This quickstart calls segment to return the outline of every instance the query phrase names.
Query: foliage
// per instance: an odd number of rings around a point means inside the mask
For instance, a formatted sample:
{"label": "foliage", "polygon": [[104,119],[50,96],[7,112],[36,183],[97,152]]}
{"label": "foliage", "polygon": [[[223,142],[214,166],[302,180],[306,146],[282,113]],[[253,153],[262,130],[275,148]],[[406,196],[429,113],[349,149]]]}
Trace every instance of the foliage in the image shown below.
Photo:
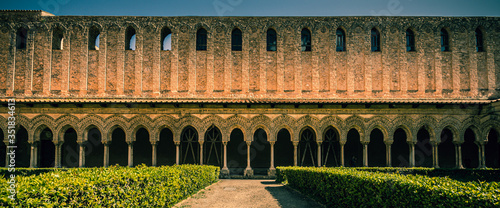
{"label": "foliage", "polygon": [[407,174],[409,175],[362,171],[352,168],[277,167],[278,178],[292,187],[317,199],[329,207],[372,207],[376,206],[391,207],[496,207],[500,206],[500,184],[496,182],[463,182],[441,177],[430,177],[419,175]]}
{"label": "foliage", "polygon": [[500,169],[451,169],[421,168],[423,167],[409,168],[387,167],[382,168],[366,167],[356,168],[359,170],[375,172],[393,173],[404,174],[420,175],[432,177],[447,177],[456,180],[466,182],[471,181],[500,182]]}
{"label": "foliage", "polygon": [[217,181],[219,174],[219,167],[191,165],[148,167],[142,165],[134,168],[123,167],[93,168],[79,168],[53,171],[36,175],[16,177],[18,190],[15,202],[8,199],[7,182],[4,178],[0,179],[0,206],[33,207],[137,207],[170,207],[201,189]]}

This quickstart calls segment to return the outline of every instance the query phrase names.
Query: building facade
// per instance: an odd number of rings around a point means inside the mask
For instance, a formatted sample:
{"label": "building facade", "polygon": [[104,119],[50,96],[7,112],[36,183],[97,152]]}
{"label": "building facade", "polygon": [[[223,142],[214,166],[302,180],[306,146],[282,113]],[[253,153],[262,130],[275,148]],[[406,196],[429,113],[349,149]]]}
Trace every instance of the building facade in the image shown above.
{"label": "building facade", "polygon": [[[389,166],[463,168],[500,167],[500,101],[500,26],[498,17],[144,17],[122,16],[57,16],[41,11],[8,11],[0,11],[0,99],[3,105],[0,120],[4,144],[0,146],[0,165],[8,165],[7,146],[16,146],[16,167],[87,167],[115,165],[134,166],[142,163],[153,166],[192,163],[220,166],[223,174],[259,175],[266,174],[273,175],[276,166]],[[9,99],[15,99],[15,143],[9,143],[8,108]]]}

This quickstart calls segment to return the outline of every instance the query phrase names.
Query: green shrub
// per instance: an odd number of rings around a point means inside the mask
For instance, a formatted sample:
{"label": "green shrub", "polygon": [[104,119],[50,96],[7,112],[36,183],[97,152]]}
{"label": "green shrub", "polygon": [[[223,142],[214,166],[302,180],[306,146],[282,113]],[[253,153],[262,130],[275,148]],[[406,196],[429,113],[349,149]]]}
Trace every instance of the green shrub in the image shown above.
{"label": "green shrub", "polygon": [[[15,172],[16,176],[25,176],[38,175],[44,173],[51,172],[57,170],[63,171],[68,169],[64,168],[15,168]],[[7,180],[11,173],[8,170],[8,168],[0,168],[0,176],[4,176]]]}
{"label": "green shrub", "polygon": [[382,168],[368,167],[364,167],[362,168],[356,168],[359,170],[375,172],[394,173],[403,174],[422,175],[432,177],[447,177],[456,180],[465,182],[472,181],[482,181],[491,182],[493,181],[500,182],[500,169],[446,169],[424,168],[420,167],[414,168],[409,168],[387,167]]}
{"label": "green shrub", "polygon": [[362,171],[351,168],[313,168],[291,167],[278,167],[277,171],[282,179],[287,182],[290,186],[317,199],[325,204],[329,207],[372,207],[376,206],[391,207],[496,207],[500,206],[500,184],[496,182],[462,182],[446,178],[441,178],[437,177],[433,178],[419,175],[407,175]]}
{"label": "green shrub", "polygon": [[7,180],[2,178],[0,182],[2,186],[0,192],[0,205],[5,206],[34,207],[138,207],[170,207],[201,189],[217,181],[219,174],[219,167],[191,165],[182,165],[178,166],[172,166],[152,167],[140,166],[132,168],[124,167],[92,168],[79,168],[53,171],[36,175],[16,177],[18,190],[15,202],[8,199]]}

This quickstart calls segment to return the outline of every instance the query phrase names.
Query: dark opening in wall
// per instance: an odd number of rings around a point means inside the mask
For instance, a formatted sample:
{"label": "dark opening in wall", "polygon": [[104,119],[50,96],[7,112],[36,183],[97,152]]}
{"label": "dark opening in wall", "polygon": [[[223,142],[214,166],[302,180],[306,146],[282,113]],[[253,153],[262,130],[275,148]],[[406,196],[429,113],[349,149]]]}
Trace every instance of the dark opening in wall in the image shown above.
{"label": "dark opening in wall", "polygon": [[382,167],[386,166],[386,147],[384,141],[384,136],[382,132],[378,129],[374,129],[370,134],[370,140],[368,146],[368,166],[373,167]]}
{"label": "dark opening in wall", "polygon": [[92,26],[89,30],[89,34],[88,47],[89,50],[99,50],[100,37],[100,33],[99,29],[95,26]]}
{"label": "dark opening in wall", "polygon": [[267,139],[267,134],[263,129],[259,129],[254,132],[253,140],[251,144],[250,152],[251,166],[254,171],[254,175],[267,175],[270,165],[270,144]]}
{"label": "dark opening in wall", "polygon": [[66,167],[70,168],[79,166],[79,146],[77,143],[77,136],[76,132],[73,128],[69,128],[64,134],[64,142],[61,149],[61,160],[62,167]]}
{"label": "dark opening in wall", "polygon": [[340,152],[340,146],[339,139],[340,141],[339,133],[337,132],[335,128],[329,128],[325,133],[323,140],[322,147],[322,158],[321,163],[322,161],[322,166],[331,167],[336,167],[341,165],[341,160],[340,162],[341,157]]}
{"label": "dark opening in wall", "polygon": [[87,167],[101,167],[103,166],[104,156],[104,146],[102,143],[101,136],[101,132],[96,128],[92,128],[88,131],[87,136],[87,141],[85,145],[85,162],[84,166]]}
{"label": "dark opening in wall", "polygon": [[199,159],[200,152],[200,148],[198,140],[198,133],[193,127],[189,126],[183,129],[181,136],[181,152],[180,150],[181,159],[180,163],[183,164],[200,164]]}
{"label": "dark opening in wall", "polygon": [[380,42],[380,35],[379,31],[375,28],[374,27],[371,31],[371,51],[373,52],[377,52],[381,51]]}
{"label": "dark opening in wall", "polygon": [[301,30],[301,51],[311,51],[312,47],[311,46],[311,33],[309,29],[305,28]]}
{"label": "dark opening in wall", "polygon": [[17,147],[16,150],[15,155],[16,163],[16,167],[28,167],[30,166],[31,148],[29,143],[28,142],[28,134],[26,129],[22,126],[20,126],[16,133],[16,142],[15,146]]}
{"label": "dark opening in wall", "polygon": [[391,146],[391,165],[394,167],[408,167],[410,166],[409,161],[409,146],[407,142],[407,135],[406,133],[403,129],[399,128],[394,132],[394,140],[392,145]]}
{"label": "dark opening in wall", "polygon": [[53,141],[53,136],[52,132],[49,128],[45,128],[40,134],[40,138],[39,161],[39,167],[55,167],[55,147]]}
{"label": "dark opening in wall", "polygon": [[27,29],[23,27],[21,27],[17,30],[16,37],[16,48],[19,49],[26,49],[27,45]]}
{"label": "dark opening in wall", "polygon": [[478,153],[479,153],[478,147],[476,143],[476,137],[473,131],[469,128],[465,131],[464,138],[464,142],[461,146],[462,154],[462,163],[463,167],[468,168],[477,168],[479,165],[479,157]]}
{"label": "dark opening in wall", "polygon": [[53,29],[52,42],[52,50],[63,50],[64,33],[63,29],[58,26],[59,27],[57,27]]}
{"label": "dark opening in wall", "polygon": [[316,136],[314,132],[309,128],[305,128],[302,132],[300,136],[300,140],[298,146],[298,152],[297,154],[299,159],[298,162],[298,166],[317,166],[317,149]]}
{"label": "dark opening in wall", "polygon": [[483,34],[480,28],[478,28],[475,30],[476,46],[476,51],[479,52],[483,52],[485,51],[483,39]]}
{"label": "dark opening in wall", "polygon": [[4,139],[4,133],[2,129],[0,129],[0,141],[3,141],[1,142],[0,143],[0,167],[5,167],[6,157],[6,146],[4,142],[3,143]]}
{"label": "dark opening in wall", "polygon": [[415,37],[414,33],[411,29],[407,29],[406,32],[406,50],[409,51],[413,51],[417,50],[415,48]]}
{"label": "dark opening in wall", "polygon": [[438,153],[439,167],[442,168],[456,168],[455,149],[453,142],[453,135],[452,131],[447,128],[444,128],[442,132],[440,136],[441,136],[441,141],[438,147]]}
{"label": "dark opening in wall", "polygon": [[418,167],[433,167],[433,154],[432,147],[430,139],[430,135],[426,128],[422,128],[418,131],[417,136],[417,142],[415,145],[414,151],[415,159],[415,166]]}
{"label": "dark opening in wall", "polygon": [[344,30],[342,28],[338,28],[336,32],[336,42],[337,40],[336,51],[342,52],[340,51],[346,51],[346,38]]}
{"label": "dark opening in wall", "polygon": [[485,146],[485,163],[486,167],[493,168],[500,168],[500,143],[498,135],[498,132],[493,129],[492,128],[489,132],[488,137],[488,141]]}
{"label": "dark opening in wall", "polygon": [[133,27],[129,26],[130,27],[127,27],[125,35],[125,50],[135,50],[136,48],[136,41],[137,43],[136,33],[135,29]]}
{"label": "dark opening in wall", "polygon": [[344,147],[344,157],[345,163],[344,163],[346,167],[358,167],[362,166],[363,162],[363,149],[362,145],[360,141],[360,137],[359,133],[356,129],[352,129],[348,132],[347,137],[347,141]]}
{"label": "dark opening in wall", "polygon": [[231,45],[232,51],[242,51],[242,33],[240,29],[236,28],[232,31],[231,40]]}
{"label": "dark opening in wall", "polygon": [[276,142],[274,146],[274,151],[275,167],[282,166],[293,166],[294,164],[294,149],[290,134],[288,130],[286,129],[281,129],[278,133]]}
{"label": "dark opening in wall", "polygon": [[227,145],[227,165],[230,171],[230,174],[235,175],[243,175],[244,171],[247,166],[247,146],[245,140],[244,142],[244,137],[243,132],[239,129],[235,129],[231,132],[230,139]]}
{"label": "dark opening in wall", "polygon": [[145,164],[147,166],[151,166],[152,164],[152,145],[151,147],[149,132],[144,128],[140,128],[136,133],[135,141],[133,145],[134,146],[133,151],[133,165],[136,166],[141,164]]}
{"label": "dark opening in wall", "polygon": [[449,35],[447,30],[443,28],[442,28],[440,33],[441,39],[441,51],[450,51],[449,40]]}
{"label": "dark opening in wall", "polygon": [[213,126],[206,131],[204,139],[203,150],[203,160],[204,160],[203,164],[211,165],[216,166],[223,167],[223,154],[222,139],[222,135],[220,131],[217,127]]}
{"label": "dark opening in wall", "polygon": [[166,51],[172,50],[171,49],[171,39],[172,35],[171,31],[168,27],[164,27],[161,32],[161,41],[160,46],[161,44],[161,50]]}
{"label": "dark opening in wall", "polygon": [[200,28],[197,32],[196,41],[196,50],[201,51],[206,51],[207,49],[207,32],[204,28]]}
{"label": "dark opening in wall", "polygon": [[267,45],[267,51],[277,51],[277,34],[275,30],[271,28],[267,30],[267,39],[266,37]]}
{"label": "dark opening in wall", "polygon": [[172,165],[176,164],[176,147],[173,138],[173,134],[171,130],[167,128],[163,128],[160,133],[160,137],[157,148],[157,166],[166,165]]}
{"label": "dark opening in wall", "polygon": [[118,127],[113,130],[111,143],[109,146],[109,165],[129,166],[128,165],[128,146],[126,142],[126,137],[125,133],[122,129]]}

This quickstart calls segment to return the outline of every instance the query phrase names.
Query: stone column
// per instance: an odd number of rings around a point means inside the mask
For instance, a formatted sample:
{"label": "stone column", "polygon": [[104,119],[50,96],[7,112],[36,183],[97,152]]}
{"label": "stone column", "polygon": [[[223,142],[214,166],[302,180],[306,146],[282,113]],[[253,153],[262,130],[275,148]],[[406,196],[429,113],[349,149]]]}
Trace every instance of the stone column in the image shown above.
{"label": "stone column", "polygon": [[481,164],[480,168],[486,168],[485,161],[485,143],[481,143],[481,158],[480,156],[481,160]]}
{"label": "stone column", "polygon": [[80,167],[85,167],[85,144],[84,142],[80,142],[78,143],[79,147],[79,167],[82,168]]}
{"label": "stone column", "polygon": [[415,167],[415,154],[414,150],[415,142],[411,141],[408,142],[409,148],[409,152],[410,156],[409,154],[409,159],[410,167]]}
{"label": "stone column", "polygon": [[293,140],[294,152],[294,166],[297,166],[298,159],[297,156],[298,158],[297,145],[298,147],[298,142],[294,141]]}
{"label": "stone column", "polygon": [[344,156],[344,148],[346,141],[342,141],[342,140],[338,143],[340,143],[341,150],[340,150],[341,166],[342,167],[346,166],[345,165]]}
{"label": "stone column", "polygon": [[482,142],[476,142],[477,147],[478,145],[478,151],[479,149],[478,153],[479,163],[478,168],[485,168],[485,160],[484,147],[484,143]]}
{"label": "stone column", "polygon": [[221,142],[223,143],[223,152],[224,156],[223,161],[224,159],[223,164],[224,164],[222,170],[221,169],[221,174],[224,176],[229,176],[230,173],[228,168],[227,165],[227,144],[228,142],[226,141]]}
{"label": "stone column", "polygon": [[274,147],[275,141],[271,141],[269,142],[270,144],[270,151],[271,149],[270,158],[270,168],[268,174],[270,176],[275,176],[276,174],[276,170],[274,166]]}
{"label": "stone column", "polygon": [[38,160],[37,156],[38,152],[37,154],[37,143],[35,142],[31,142],[29,143],[30,145],[30,168],[37,168],[37,158]]}
{"label": "stone column", "polygon": [[[6,148],[6,152],[5,157],[6,158],[5,163],[5,168],[8,168],[10,163],[10,161],[9,148]],[[7,147],[11,145],[10,142],[7,141],[7,142],[4,141],[5,146]]]}
{"label": "stone column", "polygon": [[57,168],[61,168],[61,152],[62,142],[56,142],[55,144],[54,142],[55,150],[55,160],[54,167]]}
{"label": "stone column", "polygon": [[204,141],[199,141],[200,151],[200,157],[199,155],[200,161],[200,165],[203,165],[203,145]]}
{"label": "stone column", "polygon": [[393,142],[394,141],[386,141],[384,142],[386,146],[386,165],[387,167],[391,167],[392,166],[391,155],[392,157],[391,152],[391,146]]}
{"label": "stone column", "polygon": [[244,172],[244,175],[247,177],[253,177],[253,171],[251,167],[250,158],[250,153],[251,141],[246,141],[247,147],[247,167]]}
{"label": "stone column", "polygon": [[133,142],[131,141],[126,143],[128,144],[128,165],[129,167],[133,167]]}
{"label": "stone column", "polygon": [[157,141],[152,141],[151,146],[152,144],[152,165],[153,167],[157,166]]}
{"label": "stone column", "polygon": [[458,169],[462,169],[464,168],[462,164],[461,146],[462,143],[461,142],[457,142],[453,141],[453,142],[455,145],[456,161],[456,168]]}
{"label": "stone column", "polygon": [[179,165],[180,163],[180,152],[179,148],[180,144],[180,141],[175,141],[176,149],[176,165]]}
{"label": "stone column", "polygon": [[438,151],[438,145],[437,141],[431,141],[432,148],[433,152],[432,150],[433,160],[433,167],[435,168],[439,168]]}
{"label": "stone column", "polygon": [[369,142],[364,141],[362,142],[363,148],[363,165],[364,167],[368,167],[368,146]]}
{"label": "stone column", "polygon": [[323,166],[321,164],[321,155],[322,157],[321,152],[321,146],[322,142],[317,142],[318,149],[317,152],[317,157],[318,167],[319,167]]}
{"label": "stone column", "polygon": [[104,167],[108,167],[109,165],[109,145],[111,145],[107,142],[105,142],[104,145],[104,160],[103,158],[104,162],[103,160]]}

